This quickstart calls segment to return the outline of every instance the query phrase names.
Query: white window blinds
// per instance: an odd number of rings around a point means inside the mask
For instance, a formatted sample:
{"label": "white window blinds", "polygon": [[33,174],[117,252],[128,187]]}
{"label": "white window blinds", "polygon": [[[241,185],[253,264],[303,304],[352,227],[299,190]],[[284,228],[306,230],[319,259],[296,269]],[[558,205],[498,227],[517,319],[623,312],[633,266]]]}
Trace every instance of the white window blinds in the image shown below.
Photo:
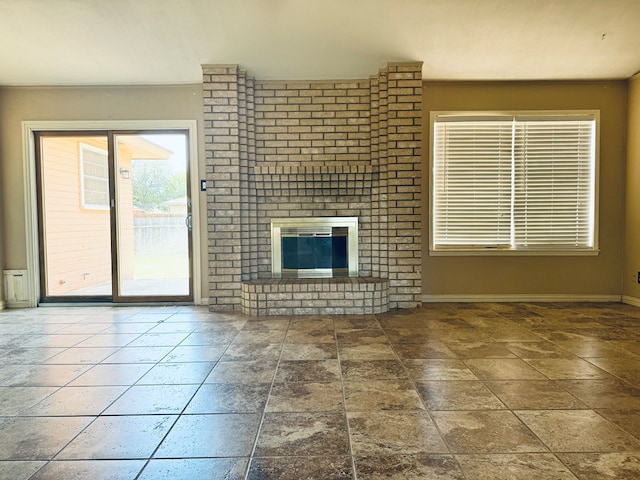
{"label": "white window blinds", "polygon": [[530,115],[494,116],[466,116],[450,115],[435,116],[433,127],[432,218],[432,249],[570,250],[594,249],[595,137],[595,115],[567,115],[541,116]]}

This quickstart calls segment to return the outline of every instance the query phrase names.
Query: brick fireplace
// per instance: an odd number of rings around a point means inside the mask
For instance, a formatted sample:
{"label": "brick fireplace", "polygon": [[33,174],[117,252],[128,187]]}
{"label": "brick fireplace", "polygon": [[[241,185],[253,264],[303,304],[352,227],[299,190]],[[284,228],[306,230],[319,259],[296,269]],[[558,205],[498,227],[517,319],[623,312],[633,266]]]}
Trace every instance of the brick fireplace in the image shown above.
{"label": "brick fireplace", "polygon": [[[207,190],[209,305],[211,311],[242,311],[251,315],[353,313],[379,313],[390,309],[415,307],[421,301],[421,97],[422,93],[421,62],[389,64],[369,79],[329,81],[258,81],[236,65],[203,65],[203,81]],[[273,279],[271,269],[271,219],[289,217],[357,217],[359,226],[358,245],[358,276],[354,278],[313,278]]]}

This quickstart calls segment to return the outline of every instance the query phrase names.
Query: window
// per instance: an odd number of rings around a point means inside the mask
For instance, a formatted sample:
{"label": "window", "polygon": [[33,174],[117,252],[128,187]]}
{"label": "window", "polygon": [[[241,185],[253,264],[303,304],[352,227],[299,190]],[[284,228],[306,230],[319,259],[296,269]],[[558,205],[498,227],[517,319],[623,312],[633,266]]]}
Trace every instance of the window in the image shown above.
{"label": "window", "polygon": [[432,171],[431,175],[432,211],[430,250],[432,254],[460,252],[497,254],[502,253],[547,254],[597,254],[596,229],[596,164],[597,112],[540,114],[536,112],[513,114],[476,114],[432,113]]}
{"label": "window", "polygon": [[109,206],[109,183],[108,160],[107,151],[82,143],[80,145],[80,156],[82,187],[81,189],[82,197],[82,207],[88,209],[107,209]]}

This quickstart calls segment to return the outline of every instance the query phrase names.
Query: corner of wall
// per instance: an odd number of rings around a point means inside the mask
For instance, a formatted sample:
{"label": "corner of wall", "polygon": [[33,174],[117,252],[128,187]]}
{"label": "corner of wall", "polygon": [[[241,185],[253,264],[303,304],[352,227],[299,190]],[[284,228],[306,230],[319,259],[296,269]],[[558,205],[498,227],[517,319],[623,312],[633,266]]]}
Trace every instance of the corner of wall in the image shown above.
{"label": "corner of wall", "polygon": [[638,272],[640,272],[640,193],[637,186],[640,182],[640,129],[640,72],[630,78],[628,85],[627,106],[627,134],[625,180],[625,193],[624,244],[623,249],[624,253],[623,268],[623,293],[625,298],[640,299],[640,283],[638,283]]}
{"label": "corner of wall", "polygon": [[622,303],[630,305],[637,307],[640,307],[640,298],[628,296],[624,295],[623,297],[622,295]]}

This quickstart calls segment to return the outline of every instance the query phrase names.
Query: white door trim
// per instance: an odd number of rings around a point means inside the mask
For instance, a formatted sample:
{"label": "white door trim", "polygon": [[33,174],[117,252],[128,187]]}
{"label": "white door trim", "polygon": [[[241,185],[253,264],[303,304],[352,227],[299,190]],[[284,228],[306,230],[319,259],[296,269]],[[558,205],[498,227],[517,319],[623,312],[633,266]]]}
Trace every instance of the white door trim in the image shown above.
{"label": "white door trim", "polygon": [[193,293],[194,303],[198,305],[202,304],[200,229],[199,193],[200,188],[198,164],[197,120],[106,120],[102,121],[22,121],[24,184],[25,226],[28,281],[28,306],[33,307],[37,306],[40,295],[40,278],[36,173],[34,132],[40,131],[125,130],[187,130],[189,134],[190,183],[192,202],[192,249]]}

